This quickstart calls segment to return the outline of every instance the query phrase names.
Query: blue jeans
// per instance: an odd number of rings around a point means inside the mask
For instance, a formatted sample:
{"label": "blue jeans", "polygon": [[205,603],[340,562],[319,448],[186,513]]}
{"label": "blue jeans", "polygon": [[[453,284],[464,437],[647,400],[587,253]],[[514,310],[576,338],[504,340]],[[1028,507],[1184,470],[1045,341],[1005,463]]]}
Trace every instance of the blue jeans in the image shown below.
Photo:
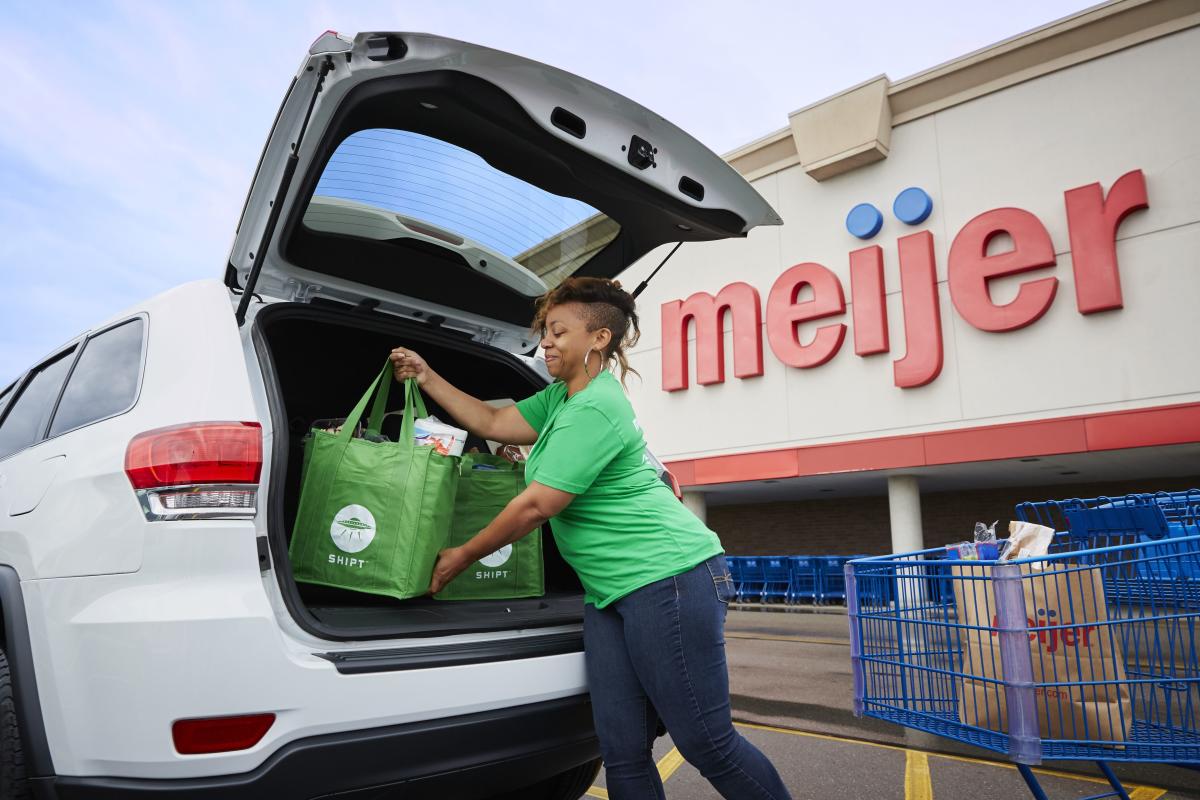
{"label": "blue jeans", "polygon": [[733,728],[723,631],[727,607],[735,591],[723,556],[716,556],[681,574],[649,584],[600,610],[585,605],[584,627],[586,660],[595,723],[606,768],[607,789],[611,800],[663,800],[665,794],[652,754],[658,719],[662,719],[681,755],[701,772],[722,797],[743,800],[791,800],[772,763]]}

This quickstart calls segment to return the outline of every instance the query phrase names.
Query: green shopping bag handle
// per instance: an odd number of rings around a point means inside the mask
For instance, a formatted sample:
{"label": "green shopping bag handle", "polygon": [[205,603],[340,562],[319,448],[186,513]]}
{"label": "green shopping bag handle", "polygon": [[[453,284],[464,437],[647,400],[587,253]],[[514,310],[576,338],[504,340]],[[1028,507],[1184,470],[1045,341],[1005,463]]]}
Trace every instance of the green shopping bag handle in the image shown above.
{"label": "green shopping bag handle", "polygon": [[[390,360],[385,364],[347,418],[337,438],[342,442],[349,442],[365,411],[368,403],[375,394],[375,398],[366,433],[379,434],[387,403],[390,394],[392,366]],[[417,415],[424,417],[428,415],[419,389],[415,379],[405,379],[406,400],[402,420],[400,442],[411,445],[413,441],[415,419]]]}

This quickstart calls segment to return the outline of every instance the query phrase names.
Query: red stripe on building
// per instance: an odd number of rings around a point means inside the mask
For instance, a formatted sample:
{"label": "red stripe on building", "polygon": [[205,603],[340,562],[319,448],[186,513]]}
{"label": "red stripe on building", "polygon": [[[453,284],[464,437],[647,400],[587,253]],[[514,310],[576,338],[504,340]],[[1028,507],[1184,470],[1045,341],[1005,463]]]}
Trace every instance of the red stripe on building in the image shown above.
{"label": "red stripe on building", "polygon": [[1101,415],[1084,419],[1089,450],[1105,450],[1147,446],[1187,443],[1200,440],[1200,404],[1187,405]]}
{"label": "red stripe on building", "polygon": [[938,465],[1200,442],[1200,402],[1170,406],[964,428],[951,430],[666,462],[682,486],[691,486]]}

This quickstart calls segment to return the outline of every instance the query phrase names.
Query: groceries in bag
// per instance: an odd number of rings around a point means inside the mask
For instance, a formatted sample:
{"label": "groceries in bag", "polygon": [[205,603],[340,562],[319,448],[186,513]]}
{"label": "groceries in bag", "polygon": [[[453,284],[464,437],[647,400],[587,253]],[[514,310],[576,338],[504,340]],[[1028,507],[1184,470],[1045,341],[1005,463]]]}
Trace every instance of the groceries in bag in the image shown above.
{"label": "groceries in bag", "polygon": [[971,561],[979,560],[980,556],[974,542],[963,541],[945,545],[947,558],[954,560]]}
{"label": "groceries in bag", "polygon": [[945,545],[946,557],[953,560],[995,560],[999,557],[1000,549],[995,538],[995,528],[998,523],[998,519],[989,526],[981,522],[976,522],[973,541],[964,541]]}
{"label": "groceries in bag", "polygon": [[[491,453],[500,456],[513,463],[527,462],[532,447],[528,446],[502,443],[490,440],[485,441]],[[499,398],[484,401],[487,405],[500,409],[515,405],[515,401],[510,398]]]}
{"label": "groceries in bag", "polygon": [[[476,561],[434,596],[440,600],[482,600],[539,597],[544,594],[544,572],[541,531],[536,529],[516,541]],[[511,462],[500,456],[481,453],[467,453],[462,458],[454,512],[448,546],[460,546],[470,540],[492,521],[508,503],[525,489],[524,464]]]}
{"label": "groceries in bag", "polygon": [[[414,420],[413,435],[414,443],[418,446],[427,446],[432,447],[442,455],[458,457],[462,455],[468,434],[466,430],[449,425],[441,421],[437,416],[427,415]],[[384,419],[404,413],[396,410],[384,415]]]}
{"label": "groceries in bag", "polygon": [[[346,422],[346,418],[324,418],[313,421],[309,427],[309,433],[306,438],[310,438],[313,431],[319,430],[334,434],[340,433]],[[361,422],[352,427],[352,437],[361,438],[376,442],[383,442],[390,441],[386,436],[380,433],[369,433]]]}
{"label": "groceries in bag", "polygon": [[436,417],[430,415],[414,421],[414,442],[419,446],[433,446],[441,455],[462,456],[467,435],[467,431],[443,423]]}
{"label": "groceries in bag", "polygon": [[[415,380],[404,381],[405,399],[400,438],[395,442],[370,440],[379,435],[392,381],[391,365],[388,361],[336,432],[315,428],[306,444],[299,509],[289,549],[294,576],[298,581],[406,599],[427,593],[436,557],[448,540],[458,479],[458,458],[441,454],[435,448],[418,446],[414,440],[415,418],[428,416]],[[376,400],[362,438],[354,437],[373,395]]]}

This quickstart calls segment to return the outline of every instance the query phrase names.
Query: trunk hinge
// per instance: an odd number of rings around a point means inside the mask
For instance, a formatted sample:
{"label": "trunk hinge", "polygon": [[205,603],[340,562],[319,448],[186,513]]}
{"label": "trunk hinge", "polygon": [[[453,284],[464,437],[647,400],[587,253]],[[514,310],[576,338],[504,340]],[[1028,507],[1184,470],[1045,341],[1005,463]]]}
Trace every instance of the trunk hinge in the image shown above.
{"label": "trunk hinge", "polygon": [[316,85],[295,141],[291,145],[289,153],[279,185],[277,189],[263,233],[256,251],[249,254],[252,264],[243,293],[236,312],[236,321],[239,328],[244,324],[248,306],[253,295],[253,291],[266,258],[266,251],[269,246],[280,215],[282,205],[288,191],[297,166],[300,146],[307,129],[311,115],[327,74],[335,67],[332,57],[327,55],[320,65]]}
{"label": "trunk hinge", "polygon": [[294,279],[289,279],[286,285],[288,292],[288,299],[295,302],[306,303],[310,301],[312,297],[320,288],[318,285],[308,283]]}

